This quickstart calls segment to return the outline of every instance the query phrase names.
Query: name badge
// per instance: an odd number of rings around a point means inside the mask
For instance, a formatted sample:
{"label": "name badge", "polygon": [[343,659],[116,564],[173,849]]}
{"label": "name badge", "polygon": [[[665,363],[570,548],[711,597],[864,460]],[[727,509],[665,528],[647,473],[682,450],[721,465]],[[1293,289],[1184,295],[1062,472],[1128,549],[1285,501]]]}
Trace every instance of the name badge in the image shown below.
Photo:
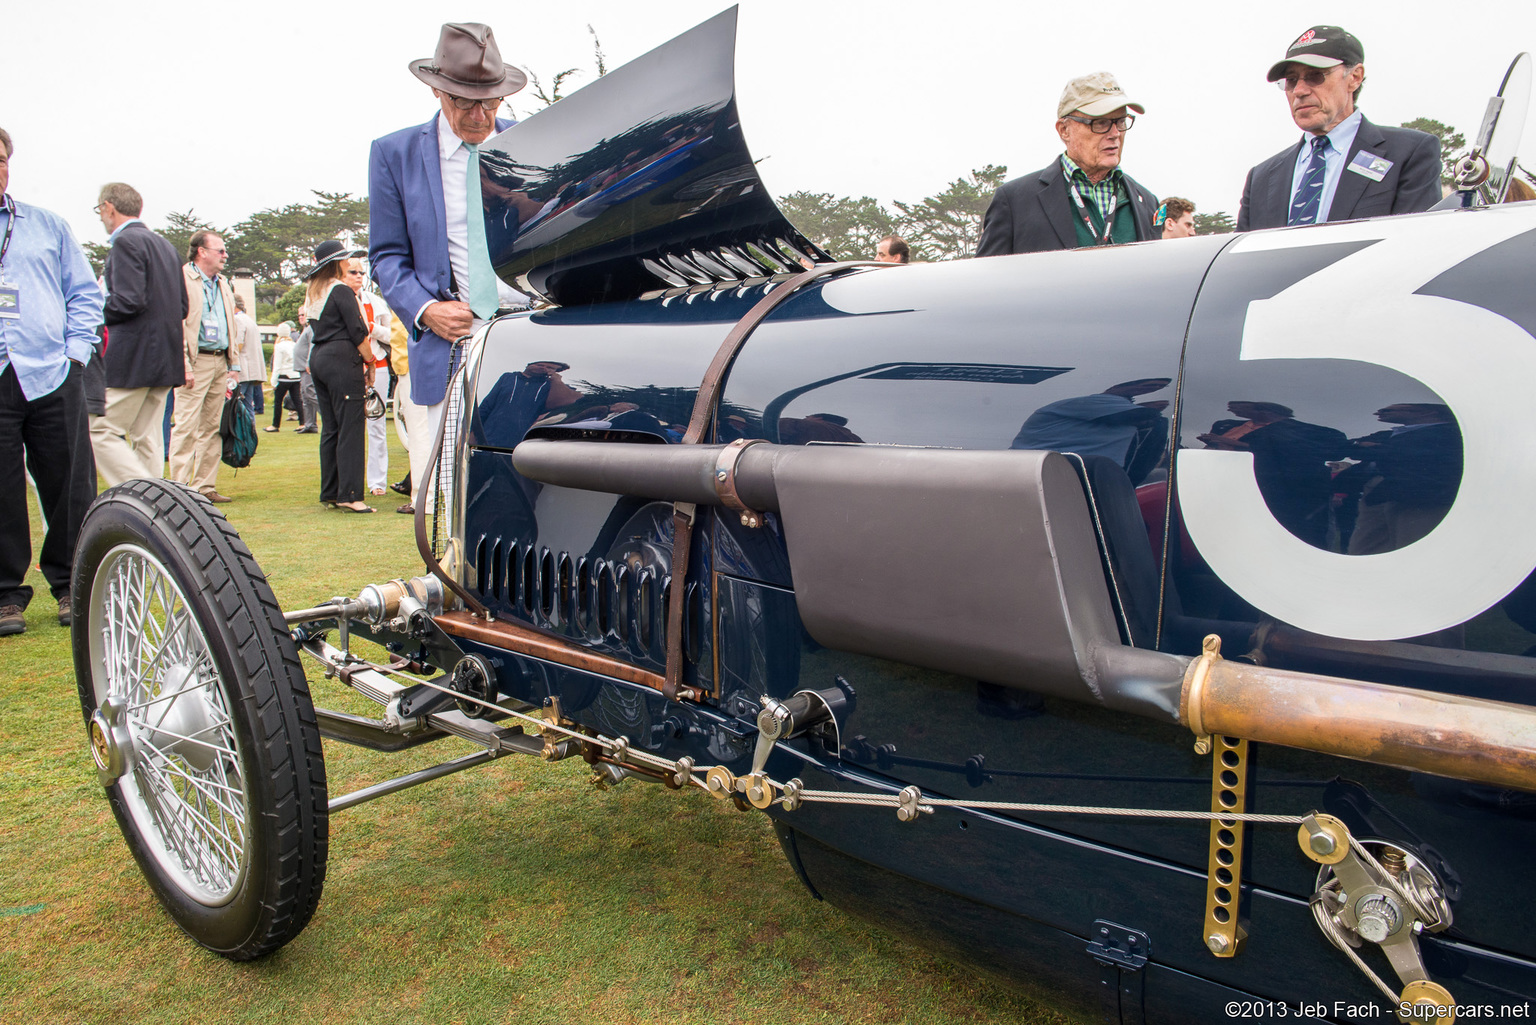
{"label": "name badge", "polygon": [[1363,150],[1358,152],[1348,166],[1348,170],[1358,174],[1372,181],[1379,182],[1383,180],[1386,174],[1392,167],[1395,162]]}
{"label": "name badge", "polygon": [[212,345],[216,345],[220,342],[219,331],[219,325],[216,319],[210,317],[204,319],[202,322],[201,338],[203,342]]}
{"label": "name badge", "polygon": [[19,299],[19,287],[0,284],[0,319],[21,320],[21,305]]}

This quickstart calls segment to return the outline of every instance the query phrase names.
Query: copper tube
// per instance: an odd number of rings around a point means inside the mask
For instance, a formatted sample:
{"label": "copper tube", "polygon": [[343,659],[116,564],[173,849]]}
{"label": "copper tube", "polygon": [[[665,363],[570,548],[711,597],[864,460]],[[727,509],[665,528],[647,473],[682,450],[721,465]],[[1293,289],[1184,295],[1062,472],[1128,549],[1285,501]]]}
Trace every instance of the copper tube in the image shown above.
{"label": "copper tube", "polygon": [[[626,682],[661,690],[665,680],[663,676],[519,625],[503,621],[486,621],[463,612],[449,612],[434,618],[435,622],[448,634],[482,643],[492,647],[601,675]],[[681,696],[695,696],[691,687],[689,693]]]}
{"label": "copper tube", "polygon": [[1317,676],[1207,658],[1195,659],[1186,673],[1180,708],[1180,721],[1204,734],[1232,736],[1501,787],[1536,790],[1536,709],[1527,706],[1340,678]]}

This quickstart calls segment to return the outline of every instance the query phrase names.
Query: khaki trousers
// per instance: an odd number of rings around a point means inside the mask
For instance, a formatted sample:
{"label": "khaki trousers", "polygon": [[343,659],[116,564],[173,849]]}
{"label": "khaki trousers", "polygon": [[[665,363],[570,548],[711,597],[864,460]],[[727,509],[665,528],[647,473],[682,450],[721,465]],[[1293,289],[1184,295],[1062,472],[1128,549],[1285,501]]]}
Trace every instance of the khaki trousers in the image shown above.
{"label": "khaki trousers", "polygon": [[106,388],[104,415],[90,417],[90,434],[97,469],[101,474],[108,488],[133,479],[156,479],[164,476],[165,458],[163,431],[164,408],[171,389],[167,387],[148,388]]}
{"label": "khaki trousers", "polygon": [[193,365],[193,386],[176,388],[174,392],[174,417],[169,458],[169,477],[176,482],[189,485],[201,492],[214,491],[222,450],[219,429],[226,389],[227,362],[224,353],[198,353]]}

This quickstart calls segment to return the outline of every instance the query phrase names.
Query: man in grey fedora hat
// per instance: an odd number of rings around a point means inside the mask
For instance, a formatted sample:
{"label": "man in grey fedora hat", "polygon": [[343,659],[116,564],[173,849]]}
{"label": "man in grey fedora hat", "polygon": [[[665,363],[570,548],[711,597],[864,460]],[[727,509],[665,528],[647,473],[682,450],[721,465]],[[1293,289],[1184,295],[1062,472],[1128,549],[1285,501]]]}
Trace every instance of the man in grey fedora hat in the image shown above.
{"label": "man in grey fedora hat", "polygon": [[479,23],[443,24],[434,57],[410,62],[409,71],[430,87],[441,108],[427,123],[398,131],[373,142],[369,164],[370,200],[369,261],[386,303],[409,325],[410,394],[429,414],[428,430],[414,432],[410,450],[413,479],[420,480],[439,424],[446,391],[452,342],[494,315],[498,308],[525,304],[527,298],[499,281],[491,268],[481,211],[478,145],[514,122],[494,116],[506,97],[525,87],[525,73],[503,62],[491,28]]}

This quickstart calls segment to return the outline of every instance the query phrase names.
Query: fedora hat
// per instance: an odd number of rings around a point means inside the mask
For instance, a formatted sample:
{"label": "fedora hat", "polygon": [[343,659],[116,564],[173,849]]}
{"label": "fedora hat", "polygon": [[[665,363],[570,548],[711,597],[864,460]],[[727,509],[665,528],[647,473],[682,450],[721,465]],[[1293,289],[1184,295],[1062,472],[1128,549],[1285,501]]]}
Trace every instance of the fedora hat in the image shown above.
{"label": "fedora hat", "polygon": [[434,57],[410,62],[409,69],[418,79],[445,92],[467,99],[491,99],[516,93],[526,85],[527,77],[520,69],[504,63],[490,27],[480,23],[447,23],[442,26]]}
{"label": "fedora hat", "polygon": [[349,249],[338,239],[329,239],[318,244],[314,250],[314,265],[303,273],[302,277],[305,281],[312,277],[322,268],[331,263],[350,258],[360,258],[366,256],[366,250]]}

